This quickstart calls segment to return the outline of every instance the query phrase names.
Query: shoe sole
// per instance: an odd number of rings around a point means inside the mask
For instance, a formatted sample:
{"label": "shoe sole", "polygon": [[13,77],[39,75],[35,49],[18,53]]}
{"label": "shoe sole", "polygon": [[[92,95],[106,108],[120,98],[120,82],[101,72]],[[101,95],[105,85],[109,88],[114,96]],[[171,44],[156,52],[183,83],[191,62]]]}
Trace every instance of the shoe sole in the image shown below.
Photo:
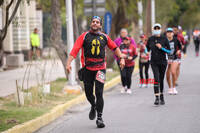
{"label": "shoe sole", "polygon": [[97,124],[97,128],[104,128],[105,126],[106,125],[102,126],[98,126]]}
{"label": "shoe sole", "polygon": [[89,117],[90,120],[93,120],[97,117],[92,118]]}
{"label": "shoe sole", "polygon": [[154,103],[154,105],[159,105],[159,103]]}
{"label": "shoe sole", "polygon": [[165,105],[165,103],[160,103],[160,105]]}

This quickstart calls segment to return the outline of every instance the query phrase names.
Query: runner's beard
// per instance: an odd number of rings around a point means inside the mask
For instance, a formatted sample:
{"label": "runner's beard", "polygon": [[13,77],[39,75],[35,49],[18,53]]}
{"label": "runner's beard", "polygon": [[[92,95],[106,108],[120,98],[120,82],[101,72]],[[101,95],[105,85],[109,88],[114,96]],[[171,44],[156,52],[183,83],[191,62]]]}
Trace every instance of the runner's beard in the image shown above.
{"label": "runner's beard", "polygon": [[102,29],[100,28],[95,28],[95,29],[91,27],[91,30],[94,32],[100,31]]}

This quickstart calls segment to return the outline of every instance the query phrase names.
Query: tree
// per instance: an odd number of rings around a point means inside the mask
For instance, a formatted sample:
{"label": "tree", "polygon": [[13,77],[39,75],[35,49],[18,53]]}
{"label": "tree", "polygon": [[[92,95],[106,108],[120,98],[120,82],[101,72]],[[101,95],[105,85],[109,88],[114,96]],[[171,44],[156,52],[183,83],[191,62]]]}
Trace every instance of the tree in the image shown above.
{"label": "tree", "polygon": [[172,21],[174,21],[175,15],[176,17],[180,9],[179,5],[177,4],[175,0],[156,0],[156,20],[157,22],[162,24],[163,26],[164,27],[168,25],[174,25]]}
{"label": "tree", "polygon": [[65,69],[67,57],[66,48],[64,45],[64,44],[61,38],[62,34],[62,29],[61,14],[60,10],[61,6],[60,5],[60,1],[58,0],[51,0],[51,6],[52,22],[52,30],[50,39],[51,41],[52,46],[55,48],[58,54],[58,55],[62,62],[65,72],[66,78],[68,74],[67,73],[66,69]]}
{"label": "tree", "polygon": [[[199,25],[200,17],[200,1],[198,0],[190,0],[188,4],[189,5],[187,9],[180,17],[179,24],[180,22],[181,26],[183,26],[184,29],[189,29],[200,28],[200,23]],[[188,20],[189,18],[189,22]]]}
{"label": "tree", "polygon": [[199,23],[198,23],[200,20],[200,10],[199,5],[200,7],[200,1],[198,0],[156,0],[156,18],[157,22],[158,22],[165,26],[169,26],[180,25],[185,29],[191,29],[200,27]]}
{"label": "tree", "polygon": [[151,14],[152,16],[151,11],[151,0],[147,0],[146,11],[146,30],[145,34],[149,37],[151,34],[151,28],[152,30],[151,25]]}
{"label": "tree", "polygon": [[[121,29],[124,28],[129,28],[133,22],[134,23],[137,24],[138,18],[139,17],[137,13],[137,0],[107,0],[107,6],[106,8],[111,12],[113,17],[112,22],[111,30],[110,35],[112,39],[115,39],[119,34]],[[111,52],[107,52],[107,65],[108,67],[112,67],[114,62],[113,53]],[[110,51],[109,49],[108,51]]]}
{"label": "tree", "polygon": [[[60,59],[63,65],[65,72],[66,77],[68,76],[67,72],[65,68],[67,57],[67,48],[63,40],[62,39],[63,34],[62,29],[66,30],[66,13],[65,0],[50,0],[52,1],[44,0],[38,0],[38,3],[41,8],[42,8],[43,12],[51,12],[51,22],[52,20],[51,27],[52,31],[50,37],[50,42],[51,46],[55,48]],[[74,36],[75,40],[80,35],[79,33],[79,29],[78,24],[79,26],[77,19],[78,19],[77,16],[82,16],[80,12],[80,6],[82,6],[84,5],[80,2],[84,0],[73,0],[72,6],[73,12],[73,18],[74,34],[75,32]],[[78,57],[76,60],[76,70],[78,71],[80,67],[80,60]],[[66,37],[66,34],[65,35]]]}
{"label": "tree", "polygon": [[[12,21],[16,14],[20,4],[22,0],[17,0],[15,3],[15,0],[10,0],[9,3],[7,0],[6,1],[2,0],[0,0],[0,6],[3,6],[4,2],[6,5],[6,9],[5,24],[4,23],[3,27],[0,31],[0,68],[3,64],[3,59],[4,53],[3,42],[7,34],[7,30]],[[9,15],[11,6],[14,6],[14,10],[12,12],[10,16],[10,13]],[[8,3],[7,5],[7,1]]]}
{"label": "tree", "polygon": [[178,25],[180,21],[181,16],[188,10],[189,5],[189,1],[187,0],[176,0],[174,1],[177,6],[178,4],[178,9],[174,15],[173,16],[173,20],[172,18],[169,22],[169,25]]}
{"label": "tree", "polygon": [[112,26],[110,35],[112,39],[116,38],[119,33],[122,27],[123,28],[127,28],[132,25],[130,24],[133,22],[137,24],[138,19],[139,17],[137,13],[137,0],[133,1],[134,0],[106,0],[107,4],[106,8],[111,12],[113,17],[112,22]]}

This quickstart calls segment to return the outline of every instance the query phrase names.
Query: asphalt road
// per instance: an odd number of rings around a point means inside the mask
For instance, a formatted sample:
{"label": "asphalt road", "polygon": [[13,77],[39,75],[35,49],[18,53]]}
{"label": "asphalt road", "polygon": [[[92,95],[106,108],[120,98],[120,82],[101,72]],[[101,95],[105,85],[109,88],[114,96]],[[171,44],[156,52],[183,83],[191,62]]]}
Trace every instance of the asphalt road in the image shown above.
{"label": "asphalt road", "polygon": [[[133,77],[133,82],[132,86],[133,94],[130,95],[126,94],[120,94],[121,85],[117,86],[110,91],[105,93],[105,99],[104,114],[103,116],[106,126],[104,129],[100,129],[96,128],[95,121],[89,120],[88,115],[90,108],[89,104],[87,102],[83,104],[74,107],[67,111],[64,115],[48,125],[38,130],[36,133],[103,133],[169,133],[200,133],[200,86],[199,88],[200,80],[200,57],[196,58],[194,53],[194,49],[192,43],[188,49],[188,53],[181,66],[181,73],[179,81],[179,85],[176,89],[179,91],[178,95],[171,95],[165,94],[166,105],[154,106],[153,103],[154,102],[153,87],[145,88],[138,88],[139,76]],[[165,92],[168,87],[165,81]]]}

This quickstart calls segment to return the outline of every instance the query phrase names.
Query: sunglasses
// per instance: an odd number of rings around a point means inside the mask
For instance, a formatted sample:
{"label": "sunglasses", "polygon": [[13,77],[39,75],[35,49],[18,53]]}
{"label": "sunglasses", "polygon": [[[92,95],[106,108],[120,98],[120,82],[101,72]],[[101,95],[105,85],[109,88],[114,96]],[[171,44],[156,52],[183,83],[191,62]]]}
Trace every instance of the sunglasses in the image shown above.
{"label": "sunglasses", "polygon": [[154,30],[160,30],[160,27],[156,26],[155,28],[154,26]]}

